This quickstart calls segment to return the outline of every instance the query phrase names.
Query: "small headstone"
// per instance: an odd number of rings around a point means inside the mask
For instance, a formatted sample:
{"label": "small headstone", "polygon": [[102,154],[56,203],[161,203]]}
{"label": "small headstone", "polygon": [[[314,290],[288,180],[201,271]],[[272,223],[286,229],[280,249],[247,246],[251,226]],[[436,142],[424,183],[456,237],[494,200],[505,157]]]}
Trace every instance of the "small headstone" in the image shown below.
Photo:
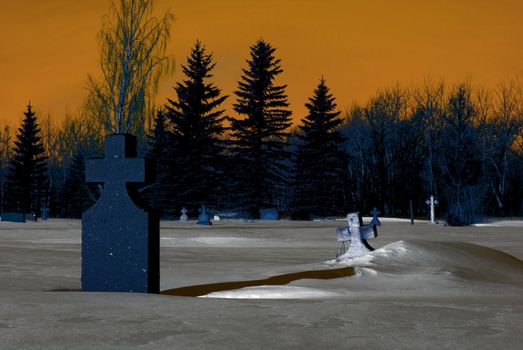
{"label": "small headstone", "polygon": [[260,209],[260,219],[263,220],[270,220],[274,221],[275,220],[279,220],[279,217],[277,208],[264,208]]}
{"label": "small headstone", "polygon": [[370,223],[369,224],[370,226],[374,225],[377,226],[381,226],[381,223],[378,217],[379,213],[380,215],[381,213],[375,206],[372,211],[370,213],[373,217]]}
{"label": "small headstone", "polygon": [[2,213],[1,220],[1,221],[12,222],[26,222],[25,215],[26,214],[13,212],[8,212],[6,213]]}
{"label": "small headstone", "polygon": [[144,182],[146,174],[144,159],[136,158],[136,140],[133,135],[117,134],[105,137],[105,159],[87,160],[86,165],[86,182],[105,183],[101,196],[95,204],[82,215],[82,290],[87,291],[159,293],[159,218],[137,207],[127,191],[126,183]]}
{"label": "small headstone", "polygon": [[181,211],[182,215],[181,215],[179,220],[182,221],[188,221],[187,210],[184,206]]}
{"label": "small headstone", "polygon": [[199,215],[197,224],[204,225],[211,225],[210,217],[208,213],[205,205],[201,205],[203,206],[199,209],[200,215]]}
{"label": "small headstone", "polygon": [[221,219],[222,218],[218,215],[214,215],[213,220],[214,221],[220,221]]}

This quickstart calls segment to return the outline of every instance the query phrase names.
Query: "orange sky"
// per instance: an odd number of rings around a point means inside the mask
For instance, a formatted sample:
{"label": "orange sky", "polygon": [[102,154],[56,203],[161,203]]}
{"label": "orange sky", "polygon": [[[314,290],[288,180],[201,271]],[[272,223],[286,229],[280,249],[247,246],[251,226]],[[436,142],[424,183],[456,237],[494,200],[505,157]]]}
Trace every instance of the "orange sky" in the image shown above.
{"label": "orange sky", "polygon": [[[305,112],[304,103],[323,74],[336,97],[340,109],[344,109],[353,101],[363,102],[378,89],[398,81],[405,86],[421,81],[427,76],[452,82],[471,77],[474,84],[492,86],[504,79],[523,75],[523,0],[236,0],[156,0],[158,10],[170,9],[176,17],[170,52],[182,64],[195,40],[199,39],[212,51],[218,64],[214,73],[217,85],[234,99],[233,93],[248,55],[249,46],[262,37],[276,47],[284,71],[278,82],[288,84],[288,93],[295,119],[301,118]],[[85,95],[87,73],[97,73],[98,47],[96,39],[102,15],[107,12],[111,0],[0,0],[0,123],[6,122],[17,127],[29,98],[39,115],[51,114],[54,119],[62,119],[67,111],[74,113]],[[172,88],[181,75],[179,70],[162,84],[159,102],[174,95]]]}

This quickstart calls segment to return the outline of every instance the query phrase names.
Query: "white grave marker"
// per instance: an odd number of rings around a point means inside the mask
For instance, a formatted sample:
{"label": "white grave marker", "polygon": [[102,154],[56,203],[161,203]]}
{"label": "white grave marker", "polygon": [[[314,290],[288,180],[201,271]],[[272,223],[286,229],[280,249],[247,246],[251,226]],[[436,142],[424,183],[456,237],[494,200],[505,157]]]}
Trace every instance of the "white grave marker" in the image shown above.
{"label": "white grave marker", "polygon": [[438,200],[434,199],[434,197],[435,196],[431,195],[429,200],[427,200],[425,204],[430,205],[430,223],[435,224],[435,206],[439,203]]}

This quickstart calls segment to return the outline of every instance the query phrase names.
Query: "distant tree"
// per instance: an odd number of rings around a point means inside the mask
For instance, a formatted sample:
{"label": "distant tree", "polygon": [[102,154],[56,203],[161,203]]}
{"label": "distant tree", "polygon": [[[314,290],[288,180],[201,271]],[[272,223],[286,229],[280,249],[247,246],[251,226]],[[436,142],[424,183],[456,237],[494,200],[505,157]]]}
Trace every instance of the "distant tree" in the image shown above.
{"label": "distant tree", "polygon": [[486,190],[485,178],[482,168],[482,152],[479,133],[475,126],[477,119],[477,112],[471,97],[471,87],[467,84],[459,84],[454,89],[449,97],[444,116],[443,126],[440,138],[437,166],[443,195],[447,205],[447,222],[451,225],[468,225],[478,220],[484,213],[484,205]]}
{"label": "distant tree", "polygon": [[339,116],[340,112],[336,110],[335,99],[329,90],[323,77],[314,91],[314,95],[305,105],[308,110],[308,115],[302,120],[303,124],[299,126],[299,131],[296,135],[298,140],[294,166],[295,179],[294,184],[294,195],[295,209],[301,212],[319,215],[333,215],[346,212],[344,194],[346,187],[347,156],[343,149],[344,137],[339,130],[342,120]]}
{"label": "distant tree", "polygon": [[147,153],[147,157],[153,159],[158,159],[165,155],[168,143],[168,121],[165,114],[165,110],[161,110],[157,112],[156,117],[154,121],[153,127],[148,136],[149,142],[148,141],[149,147]]}
{"label": "distant tree", "polygon": [[56,207],[59,193],[63,184],[64,177],[63,170],[63,159],[59,152],[60,139],[59,126],[54,122],[49,112],[46,119],[45,117],[41,122],[41,131],[42,141],[47,159],[47,168],[48,170],[47,177],[49,181],[49,189],[47,192],[48,197],[46,198],[47,207],[50,211],[50,215],[56,214]]}
{"label": "distant tree", "polygon": [[83,110],[79,115],[67,115],[58,129],[56,137],[58,141],[57,149],[56,153],[63,163],[64,172],[68,165],[76,154],[80,152],[86,157],[103,156],[103,145],[104,135],[97,130],[96,122],[89,118]]}
{"label": "distant tree", "polygon": [[47,158],[45,150],[42,142],[41,131],[38,125],[35,115],[31,109],[31,105],[28,105],[22,125],[18,130],[13,150],[13,156],[10,160],[9,165],[9,172],[5,183],[6,211],[15,211],[25,213],[40,213],[41,206],[48,206],[47,199],[47,194],[49,185],[47,165],[46,162]]}
{"label": "distant tree", "polygon": [[372,140],[371,136],[372,130],[364,118],[365,108],[354,105],[346,111],[345,122],[341,129],[342,134],[345,136],[344,149],[350,160],[348,164],[347,205],[348,208],[359,208],[355,210],[363,210],[377,205],[372,195],[376,191],[372,190],[375,186],[373,176],[372,161],[373,157],[372,150]]}
{"label": "distant tree", "polygon": [[478,94],[478,126],[482,150],[483,169],[488,186],[489,197],[494,201],[493,213],[499,215],[506,215],[511,212],[515,205],[519,205],[518,189],[512,185],[517,180],[512,178],[518,176],[517,168],[514,167],[516,158],[512,149],[523,129],[523,114],[520,109],[523,102],[515,81],[509,81],[498,86],[494,91],[494,99],[486,90]]}
{"label": "distant tree", "polygon": [[73,158],[67,173],[62,190],[59,195],[59,206],[58,210],[61,217],[74,218],[81,218],[84,211],[94,204],[99,194],[95,185],[86,183],[85,172],[85,163],[84,158],[81,152],[78,152]]}
{"label": "distant tree", "polygon": [[[165,122],[157,118],[155,130],[155,140],[152,151],[157,153],[157,160],[164,171],[163,178],[169,179],[162,182],[163,192],[170,203],[165,203],[171,210],[184,206],[195,210],[203,203],[211,207],[216,203],[223,163],[223,150],[224,144],[222,140],[225,131],[223,110],[221,106],[227,97],[221,95],[221,90],[210,81],[215,64],[210,53],[207,53],[204,45],[197,41],[192,49],[186,65],[181,67],[186,79],[175,86],[177,100],[168,99],[168,103],[165,107],[165,117],[168,124],[168,132],[162,131]],[[165,149],[159,152],[161,148]]]}
{"label": "distant tree", "polygon": [[171,181],[167,176],[168,162],[169,157],[168,152],[169,141],[168,122],[164,110],[159,110],[156,115],[153,125],[148,136],[148,149],[145,156],[149,165],[154,168],[154,183],[145,185],[140,191],[148,206],[155,209],[160,213],[165,209],[168,199],[165,193],[166,188]]}
{"label": "distant tree", "polygon": [[445,86],[444,82],[437,82],[427,79],[422,86],[413,92],[414,104],[414,112],[412,118],[421,125],[422,135],[421,145],[424,161],[421,171],[421,176],[425,182],[424,195],[438,195],[438,191],[435,180],[435,153],[442,126],[443,119],[443,115],[445,111]]}
{"label": "distant tree", "polygon": [[110,14],[104,18],[100,34],[101,54],[100,63],[102,75],[100,82],[90,75],[89,80],[89,94],[86,107],[90,114],[104,126],[106,133],[133,133],[140,137],[145,134],[146,117],[151,116],[154,98],[158,86],[159,78],[167,71],[172,69],[173,59],[164,54],[170,33],[170,28],[174,18],[169,12],[158,18],[153,15],[154,0],[113,0]]}
{"label": "distant tree", "polygon": [[374,206],[383,206],[383,213],[387,215],[398,215],[402,206],[406,207],[405,194],[398,191],[402,180],[399,175],[403,166],[407,163],[412,156],[411,151],[419,140],[415,127],[409,117],[409,93],[398,86],[378,92],[367,105],[364,110],[363,116],[370,129],[370,137],[372,144],[370,151],[372,155],[368,176],[372,178],[372,184],[369,188],[370,192],[366,194],[374,201]]}
{"label": "distant tree", "polygon": [[288,166],[285,162],[289,159],[289,153],[286,147],[286,140],[289,135],[288,130],[291,124],[291,113],[285,90],[287,85],[275,85],[274,80],[282,71],[280,64],[280,60],[275,58],[274,53],[276,49],[264,41],[260,40],[250,47],[250,58],[247,62],[248,66],[244,71],[236,93],[237,101],[234,105],[234,110],[243,118],[231,119],[231,131],[233,142],[233,153],[235,168],[235,179],[231,184],[235,189],[237,206],[256,218],[259,214],[259,209],[265,207],[276,207],[284,194],[287,184]]}
{"label": "distant tree", "polygon": [[3,211],[5,204],[5,197],[4,192],[5,188],[4,184],[7,177],[8,171],[9,160],[11,157],[12,150],[11,143],[11,136],[10,127],[6,124],[3,129],[4,130],[0,130],[0,215]]}

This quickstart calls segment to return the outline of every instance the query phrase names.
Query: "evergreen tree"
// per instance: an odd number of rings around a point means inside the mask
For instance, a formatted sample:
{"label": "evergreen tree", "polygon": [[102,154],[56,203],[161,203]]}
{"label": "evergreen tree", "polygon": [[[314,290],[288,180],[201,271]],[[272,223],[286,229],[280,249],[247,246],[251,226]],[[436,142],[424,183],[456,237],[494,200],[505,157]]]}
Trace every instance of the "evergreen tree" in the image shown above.
{"label": "evergreen tree", "polygon": [[304,124],[299,126],[299,131],[296,135],[298,139],[294,168],[295,174],[294,192],[295,196],[295,209],[301,212],[319,215],[332,215],[344,212],[344,193],[347,164],[347,156],[342,147],[345,140],[339,129],[342,122],[339,111],[336,111],[335,99],[329,90],[323,77],[314,91],[314,95],[305,105],[308,110],[308,115],[302,120]]}
{"label": "evergreen tree", "polygon": [[146,159],[149,164],[148,166],[152,166],[155,171],[154,176],[155,183],[147,185],[142,189],[142,195],[149,207],[160,211],[160,208],[164,208],[164,197],[165,185],[170,181],[167,177],[167,168],[166,163],[169,157],[167,153],[169,136],[168,129],[168,122],[163,109],[157,112],[153,127],[148,137],[148,150],[146,154]]}
{"label": "evergreen tree", "polygon": [[59,207],[60,216],[71,218],[81,218],[84,211],[94,204],[98,195],[95,185],[87,185],[85,178],[85,161],[82,153],[78,152],[73,158],[64,182],[62,190],[59,196],[59,200],[60,208]]}
{"label": "evergreen tree", "polygon": [[147,152],[147,157],[153,159],[159,159],[163,155],[165,151],[167,146],[168,132],[168,123],[167,119],[163,110],[157,111],[157,115],[154,121],[153,129],[148,137],[149,139],[149,148]]}
{"label": "evergreen tree", "polygon": [[288,109],[289,105],[285,91],[287,85],[275,85],[274,80],[282,71],[279,60],[274,57],[275,48],[261,39],[250,48],[250,57],[247,69],[243,69],[243,74],[238,84],[237,101],[233,109],[244,118],[231,120],[231,125],[234,148],[235,180],[233,184],[237,195],[236,204],[243,210],[256,218],[260,208],[277,206],[286,189],[286,178],[288,167],[285,163],[289,155],[286,149],[286,140],[289,135],[287,131],[291,123],[291,113]]}
{"label": "evergreen tree", "polygon": [[223,123],[225,119],[224,112],[220,107],[228,96],[221,96],[221,90],[208,80],[213,76],[211,72],[215,66],[211,54],[206,52],[205,46],[197,41],[194,46],[185,66],[181,66],[186,79],[182,82],[178,83],[175,88],[177,100],[168,99],[165,115],[169,122],[168,145],[165,154],[166,158],[159,157],[159,162],[165,162],[165,175],[168,179],[168,183],[163,184],[167,200],[166,205],[171,210],[179,209],[184,206],[195,209],[204,203],[210,207],[216,203],[222,163],[223,145],[222,137],[225,131]]}
{"label": "evergreen tree", "polygon": [[11,135],[9,126],[6,125],[3,130],[4,131],[0,130],[0,215],[4,211],[5,203],[5,186],[4,186],[7,176],[8,172],[9,160],[11,157]]}
{"label": "evergreen tree", "polygon": [[18,129],[18,133],[14,142],[13,155],[9,163],[9,172],[6,182],[5,197],[6,195],[6,211],[14,211],[24,213],[35,213],[39,214],[42,206],[48,206],[48,182],[46,158],[44,147],[42,143],[41,132],[34,113],[31,109],[31,105],[29,104],[21,127]]}

